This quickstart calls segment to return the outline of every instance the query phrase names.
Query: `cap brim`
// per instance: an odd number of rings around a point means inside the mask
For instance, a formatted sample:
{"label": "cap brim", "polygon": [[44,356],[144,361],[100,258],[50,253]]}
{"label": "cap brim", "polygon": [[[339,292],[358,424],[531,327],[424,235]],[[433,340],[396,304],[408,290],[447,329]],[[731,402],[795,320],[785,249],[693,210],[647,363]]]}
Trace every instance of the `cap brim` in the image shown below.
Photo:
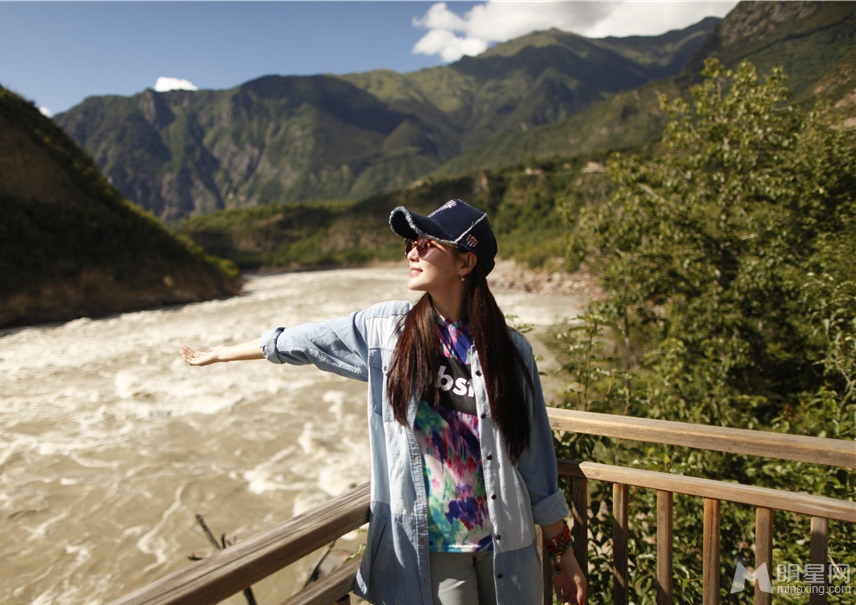
{"label": "cap brim", "polygon": [[392,211],[390,215],[389,222],[392,231],[401,237],[407,239],[417,239],[420,237],[425,237],[453,245],[455,244],[437,222],[430,218],[410,211],[403,206],[399,206]]}

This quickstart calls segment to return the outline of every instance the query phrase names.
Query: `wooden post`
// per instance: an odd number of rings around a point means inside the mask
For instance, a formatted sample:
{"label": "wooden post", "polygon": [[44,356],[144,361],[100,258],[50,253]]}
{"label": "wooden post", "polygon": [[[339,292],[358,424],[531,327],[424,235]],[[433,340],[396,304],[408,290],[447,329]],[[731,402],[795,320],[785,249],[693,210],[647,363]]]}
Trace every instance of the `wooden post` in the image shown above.
{"label": "wooden post", "polygon": [[705,498],[704,503],[703,544],[703,605],[718,605],[720,577],[719,559],[720,537],[720,500]]}
{"label": "wooden post", "polygon": [[658,490],[657,495],[657,590],[656,601],[657,605],[672,605],[673,601],[673,492]]}
{"label": "wooden post", "polygon": [[584,477],[574,477],[573,482],[572,509],[573,523],[572,532],[574,553],[584,576],[588,578],[587,533],[587,479]]}
{"label": "wooden post", "polygon": [[539,551],[541,563],[543,586],[542,605],[553,605],[553,587],[552,578],[553,566],[552,559],[544,546],[543,533],[540,526],[536,526],[537,543],[540,545]]}
{"label": "wooden post", "polygon": [[614,483],[613,489],[613,605],[627,605],[629,601],[628,570],[628,535],[629,531],[628,520],[628,485],[619,483]]}
{"label": "wooden post", "polygon": [[[755,571],[764,566],[771,577],[773,573],[772,560],[772,538],[774,515],[774,510],[767,508],[758,507],[756,510],[756,528],[755,547],[756,551],[755,562]],[[755,581],[754,605],[772,605],[772,593],[763,591],[760,582]]]}
{"label": "wooden post", "polygon": [[[809,605],[825,605],[827,601],[826,593],[828,568],[827,563],[828,537],[828,522],[826,518],[813,516],[811,520],[810,561],[812,568],[811,576],[806,583],[810,589]],[[823,577],[821,582],[814,581],[819,577]]]}

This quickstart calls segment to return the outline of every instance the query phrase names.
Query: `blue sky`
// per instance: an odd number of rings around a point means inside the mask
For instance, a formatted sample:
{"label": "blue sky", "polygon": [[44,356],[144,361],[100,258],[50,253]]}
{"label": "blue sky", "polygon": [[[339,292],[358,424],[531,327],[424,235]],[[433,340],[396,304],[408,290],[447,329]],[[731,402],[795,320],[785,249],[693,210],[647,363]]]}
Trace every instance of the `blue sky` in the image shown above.
{"label": "blue sky", "polygon": [[477,55],[493,44],[552,27],[592,37],[660,34],[696,23],[706,16],[725,16],[738,2],[671,1],[599,2],[548,1],[499,2],[333,1],[186,1],[11,2],[0,0],[0,84],[32,101],[50,113],[63,112],[91,95],[133,95],[148,88],[191,87],[202,89],[227,89],[264,75],[345,74],[383,68],[404,73],[451,62],[466,54]]}

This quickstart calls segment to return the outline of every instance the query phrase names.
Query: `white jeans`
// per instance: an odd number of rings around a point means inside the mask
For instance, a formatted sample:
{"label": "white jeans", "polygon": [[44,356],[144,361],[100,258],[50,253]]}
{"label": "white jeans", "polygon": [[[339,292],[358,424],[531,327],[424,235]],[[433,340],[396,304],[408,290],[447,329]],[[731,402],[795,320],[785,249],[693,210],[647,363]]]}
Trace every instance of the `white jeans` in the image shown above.
{"label": "white jeans", "polygon": [[432,593],[435,605],[496,605],[495,583],[493,576],[493,551],[483,551],[476,553],[430,553],[430,566],[432,586]]}

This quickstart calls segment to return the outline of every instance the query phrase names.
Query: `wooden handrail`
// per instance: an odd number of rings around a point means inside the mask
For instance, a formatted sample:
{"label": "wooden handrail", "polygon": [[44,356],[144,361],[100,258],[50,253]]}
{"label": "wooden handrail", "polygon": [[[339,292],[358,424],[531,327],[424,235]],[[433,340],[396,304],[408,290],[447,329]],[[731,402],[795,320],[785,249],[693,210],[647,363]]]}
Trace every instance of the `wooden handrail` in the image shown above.
{"label": "wooden handrail", "polygon": [[308,555],[341,536],[368,523],[370,484],[365,484],[317,508],[302,514],[215,554],[114,601],[112,605],[204,605],[217,603]]}
{"label": "wooden handrail", "polygon": [[718,499],[751,506],[777,509],[812,516],[819,516],[856,524],[856,503],[848,501],[796,492],[790,492],[742,484],[661,472],[627,468],[595,463],[560,460],[558,464],[560,475],[582,476],[590,480],[596,480],[707,498]]}
{"label": "wooden handrail", "polygon": [[[811,563],[826,561],[827,519],[856,523],[856,504],[850,501],[654,471],[611,466],[597,463],[559,460],[559,474],[573,476],[572,506],[574,549],[582,568],[587,569],[587,484],[591,480],[613,483],[613,556],[615,560],[614,604],[627,603],[629,578],[627,565],[628,485],[657,490],[657,605],[672,604],[672,576],[671,557],[673,493],[692,495],[704,499],[705,512],[703,602],[713,604],[718,600],[719,502],[723,500],[756,507],[756,566],[771,562],[773,508],[807,515],[812,519]],[[114,601],[112,605],[143,605],[212,604],[221,601],[368,522],[370,489],[368,482],[318,508],[300,515]],[[651,420],[550,408],[549,415],[553,429],[746,455],[768,457],[856,469],[856,446],[853,442],[665,421]],[[286,601],[283,605],[326,605],[349,592],[360,562],[358,557]],[[756,604],[769,605],[770,599],[756,590]],[[812,594],[811,605],[825,603]],[[545,586],[545,604],[552,601]],[[550,574],[545,572],[545,585],[550,582]]]}
{"label": "wooden handrail", "polygon": [[361,562],[361,557],[356,557],[309,586],[298,594],[292,596],[280,605],[311,605],[322,603],[326,605],[334,602],[343,595],[350,593],[352,588],[353,582]]}
{"label": "wooden handrail", "polygon": [[609,437],[707,450],[849,468],[856,468],[856,445],[853,441],[787,434],[775,432],[702,425],[679,422],[639,418],[554,408],[549,408],[549,416],[552,428],[559,431],[592,434]]}

